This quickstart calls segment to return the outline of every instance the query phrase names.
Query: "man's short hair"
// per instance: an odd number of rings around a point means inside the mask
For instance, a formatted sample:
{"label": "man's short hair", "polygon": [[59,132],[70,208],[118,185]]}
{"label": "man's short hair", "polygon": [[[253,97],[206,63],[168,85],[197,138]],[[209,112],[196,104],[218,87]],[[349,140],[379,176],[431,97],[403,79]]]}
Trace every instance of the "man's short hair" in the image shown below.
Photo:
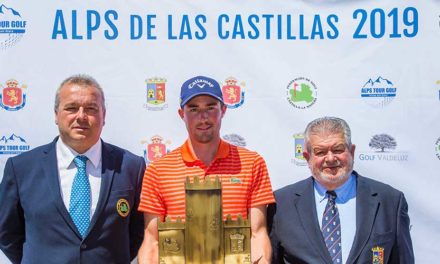
{"label": "man's short hair", "polygon": [[347,122],[341,118],[325,116],[325,117],[318,118],[310,122],[307,126],[304,133],[304,138],[306,147],[308,152],[311,153],[311,147],[309,143],[310,137],[313,134],[335,134],[342,133],[345,139],[346,147],[350,148],[352,144],[351,139],[351,131],[349,126]]}
{"label": "man's short hair", "polygon": [[99,92],[101,96],[103,110],[105,110],[105,98],[103,90],[97,81],[92,77],[88,75],[84,74],[76,74],[78,75],[74,75],[67,78],[61,83],[56,92],[55,98],[54,109],[57,113],[60,101],[60,100],[59,96],[60,92],[64,85],[71,84],[75,84],[81,86],[88,86],[95,87]]}

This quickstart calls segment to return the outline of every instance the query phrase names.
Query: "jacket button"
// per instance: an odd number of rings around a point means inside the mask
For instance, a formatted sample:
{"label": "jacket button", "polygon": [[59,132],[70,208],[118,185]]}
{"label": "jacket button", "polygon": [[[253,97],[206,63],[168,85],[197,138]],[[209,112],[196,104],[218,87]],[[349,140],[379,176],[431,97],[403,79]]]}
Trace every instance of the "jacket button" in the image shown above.
{"label": "jacket button", "polygon": [[86,249],[87,247],[87,245],[85,244],[81,244],[80,247],[82,249]]}

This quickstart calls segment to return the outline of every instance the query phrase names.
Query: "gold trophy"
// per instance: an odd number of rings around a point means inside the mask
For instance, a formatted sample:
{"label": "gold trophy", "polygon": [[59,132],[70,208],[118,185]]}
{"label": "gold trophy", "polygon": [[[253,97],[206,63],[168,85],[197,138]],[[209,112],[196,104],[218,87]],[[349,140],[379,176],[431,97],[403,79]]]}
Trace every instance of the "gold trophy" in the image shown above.
{"label": "gold trophy", "polygon": [[204,182],[200,182],[199,178],[195,177],[193,182],[187,177],[185,185],[186,218],[184,223],[179,217],[176,221],[166,218],[164,222],[158,220],[159,248],[159,264],[180,264],[184,263],[189,264],[222,264],[226,263],[251,264],[250,248],[250,238],[251,234],[249,221],[244,219],[239,214],[236,221],[229,214],[224,222],[223,217],[221,200],[221,182],[217,176],[213,182],[209,176],[205,178]]}

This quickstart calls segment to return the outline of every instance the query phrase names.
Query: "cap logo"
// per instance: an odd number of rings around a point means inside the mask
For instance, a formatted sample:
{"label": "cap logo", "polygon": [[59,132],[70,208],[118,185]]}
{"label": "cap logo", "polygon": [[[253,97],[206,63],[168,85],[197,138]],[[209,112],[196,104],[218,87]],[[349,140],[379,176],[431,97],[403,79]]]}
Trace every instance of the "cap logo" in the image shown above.
{"label": "cap logo", "polygon": [[202,79],[198,79],[194,81],[188,85],[188,89],[191,89],[196,85],[201,89],[205,87],[206,84],[210,86],[211,88],[215,86],[210,82],[206,80]]}

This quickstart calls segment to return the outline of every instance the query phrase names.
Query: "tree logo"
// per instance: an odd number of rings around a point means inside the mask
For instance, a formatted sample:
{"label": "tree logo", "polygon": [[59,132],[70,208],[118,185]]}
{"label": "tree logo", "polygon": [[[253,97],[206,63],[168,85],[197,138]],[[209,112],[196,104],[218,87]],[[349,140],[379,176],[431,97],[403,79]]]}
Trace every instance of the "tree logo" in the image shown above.
{"label": "tree logo", "polygon": [[316,102],[317,98],[317,88],[313,81],[304,77],[300,77],[293,80],[288,84],[287,89],[287,99],[290,104],[296,108],[303,109],[309,108]]}
{"label": "tree logo", "polygon": [[233,145],[241,147],[246,147],[246,139],[241,136],[237,134],[226,134],[228,135],[224,135],[223,138],[224,140]]}
{"label": "tree logo", "polygon": [[377,152],[386,152],[385,149],[394,150],[397,146],[397,144],[395,140],[392,136],[385,134],[377,134],[379,135],[374,135],[370,141],[369,146],[369,147],[373,149],[377,149]]}

